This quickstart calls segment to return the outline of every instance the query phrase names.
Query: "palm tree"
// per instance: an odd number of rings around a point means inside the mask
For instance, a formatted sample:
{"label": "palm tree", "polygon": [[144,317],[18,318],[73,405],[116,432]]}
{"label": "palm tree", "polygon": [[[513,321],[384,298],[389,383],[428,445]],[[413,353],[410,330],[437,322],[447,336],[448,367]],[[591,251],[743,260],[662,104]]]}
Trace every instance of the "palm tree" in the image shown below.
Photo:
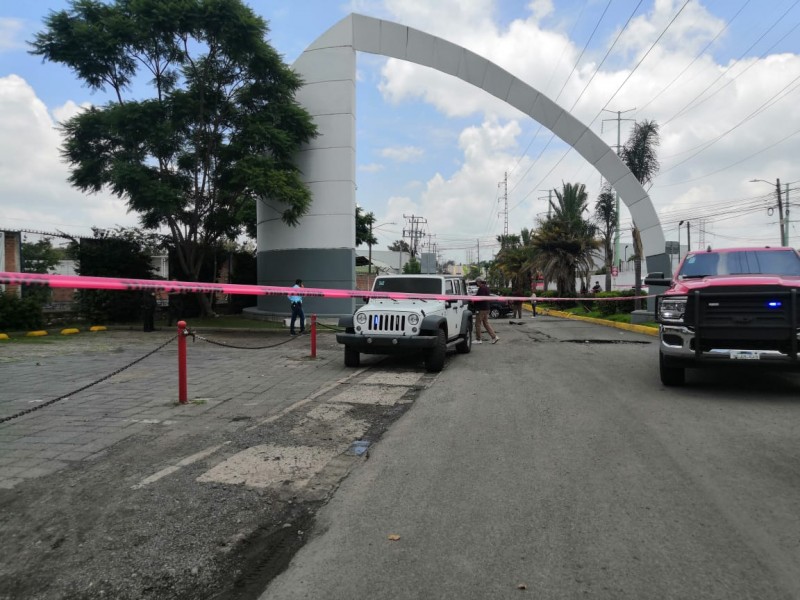
{"label": "palm tree", "polygon": [[511,286],[512,290],[521,293],[526,293],[529,289],[533,289],[532,281],[535,270],[534,262],[535,250],[532,244],[532,231],[524,227],[519,235],[515,234],[506,236],[497,236],[498,240],[501,244],[501,248],[495,258],[495,267],[502,275],[505,281]]}
{"label": "palm tree", "polygon": [[543,275],[546,280],[555,281],[559,295],[574,294],[576,277],[587,278],[593,265],[592,254],[600,244],[595,238],[597,227],[584,218],[587,208],[588,197],[583,184],[564,183],[561,192],[555,190],[557,202],[551,202],[551,214],[542,221],[539,227],[532,235],[532,246],[536,253],[534,265]]}
{"label": "palm tree", "polygon": [[600,238],[604,254],[604,262],[606,274],[605,288],[609,292],[611,288],[611,270],[613,259],[613,251],[612,244],[615,224],[616,222],[616,200],[610,186],[606,183],[603,187],[595,203],[595,218],[599,225],[599,230]]}
{"label": "palm tree", "polygon": [[[643,186],[650,183],[657,173],[660,167],[656,154],[656,148],[659,144],[659,125],[654,121],[645,120],[639,123],[635,123],[628,140],[625,145],[621,148],[620,157],[636,178]],[[641,260],[643,256],[643,251],[640,232],[634,223],[634,231],[633,235],[635,252],[634,256],[635,276],[635,287],[637,296],[641,295]],[[640,301],[636,299],[636,308],[640,309]]]}

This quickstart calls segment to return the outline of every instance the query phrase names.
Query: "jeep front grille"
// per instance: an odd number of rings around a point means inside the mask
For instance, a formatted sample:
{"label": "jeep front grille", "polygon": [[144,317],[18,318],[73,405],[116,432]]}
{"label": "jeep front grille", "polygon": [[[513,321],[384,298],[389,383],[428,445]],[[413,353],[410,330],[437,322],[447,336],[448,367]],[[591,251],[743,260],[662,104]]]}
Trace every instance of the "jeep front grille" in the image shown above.
{"label": "jeep front grille", "polygon": [[406,315],[400,314],[372,313],[368,313],[366,332],[397,333],[404,333],[406,324]]}

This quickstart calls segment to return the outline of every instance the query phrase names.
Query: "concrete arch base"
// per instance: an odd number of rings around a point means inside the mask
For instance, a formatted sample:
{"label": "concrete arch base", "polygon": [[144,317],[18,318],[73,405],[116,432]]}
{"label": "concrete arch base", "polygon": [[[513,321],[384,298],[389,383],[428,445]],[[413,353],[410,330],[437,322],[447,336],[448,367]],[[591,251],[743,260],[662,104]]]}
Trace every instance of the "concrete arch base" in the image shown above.
{"label": "concrete arch base", "polygon": [[[354,273],[355,251],[351,249],[289,249],[258,252],[257,259],[258,282],[270,281],[263,285],[292,286],[297,278],[302,278],[306,287],[313,287],[337,289],[354,289]],[[337,299],[305,297],[303,306],[307,321],[312,313],[321,318],[351,314],[354,310],[354,298]],[[284,296],[264,296],[259,298],[256,309],[247,309],[248,314],[257,315],[285,316],[291,312],[288,298]]]}

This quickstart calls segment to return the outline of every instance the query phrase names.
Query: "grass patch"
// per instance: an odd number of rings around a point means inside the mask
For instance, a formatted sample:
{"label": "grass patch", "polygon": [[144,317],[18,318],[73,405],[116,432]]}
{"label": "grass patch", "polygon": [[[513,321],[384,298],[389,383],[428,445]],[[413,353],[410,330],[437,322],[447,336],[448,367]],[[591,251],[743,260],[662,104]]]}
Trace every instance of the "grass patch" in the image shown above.
{"label": "grass patch", "polygon": [[[578,316],[594,318],[613,322],[631,324],[631,313],[618,313],[610,315],[604,315],[597,311],[586,311],[583,307],[578,306],[567,308],[563,307],[559,308],[551,305],[549,308],[574,315]],[[658,324],[654,322],[646,322],[638,324],[648,327],[658,329]]]}

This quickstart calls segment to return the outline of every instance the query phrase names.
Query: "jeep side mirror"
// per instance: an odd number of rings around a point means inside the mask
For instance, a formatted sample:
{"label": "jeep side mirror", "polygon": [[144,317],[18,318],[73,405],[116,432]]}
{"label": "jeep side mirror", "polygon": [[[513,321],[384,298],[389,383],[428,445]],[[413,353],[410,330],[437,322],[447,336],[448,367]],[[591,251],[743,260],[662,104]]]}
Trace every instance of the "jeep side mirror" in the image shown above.
{"label": "jeep side mirror", "polygon": [[672,280],[664,277],[664,272],[654,272],[648,274],[644,280],[644,284],[650,286],[659,286],[668,287],[672,284]]}

